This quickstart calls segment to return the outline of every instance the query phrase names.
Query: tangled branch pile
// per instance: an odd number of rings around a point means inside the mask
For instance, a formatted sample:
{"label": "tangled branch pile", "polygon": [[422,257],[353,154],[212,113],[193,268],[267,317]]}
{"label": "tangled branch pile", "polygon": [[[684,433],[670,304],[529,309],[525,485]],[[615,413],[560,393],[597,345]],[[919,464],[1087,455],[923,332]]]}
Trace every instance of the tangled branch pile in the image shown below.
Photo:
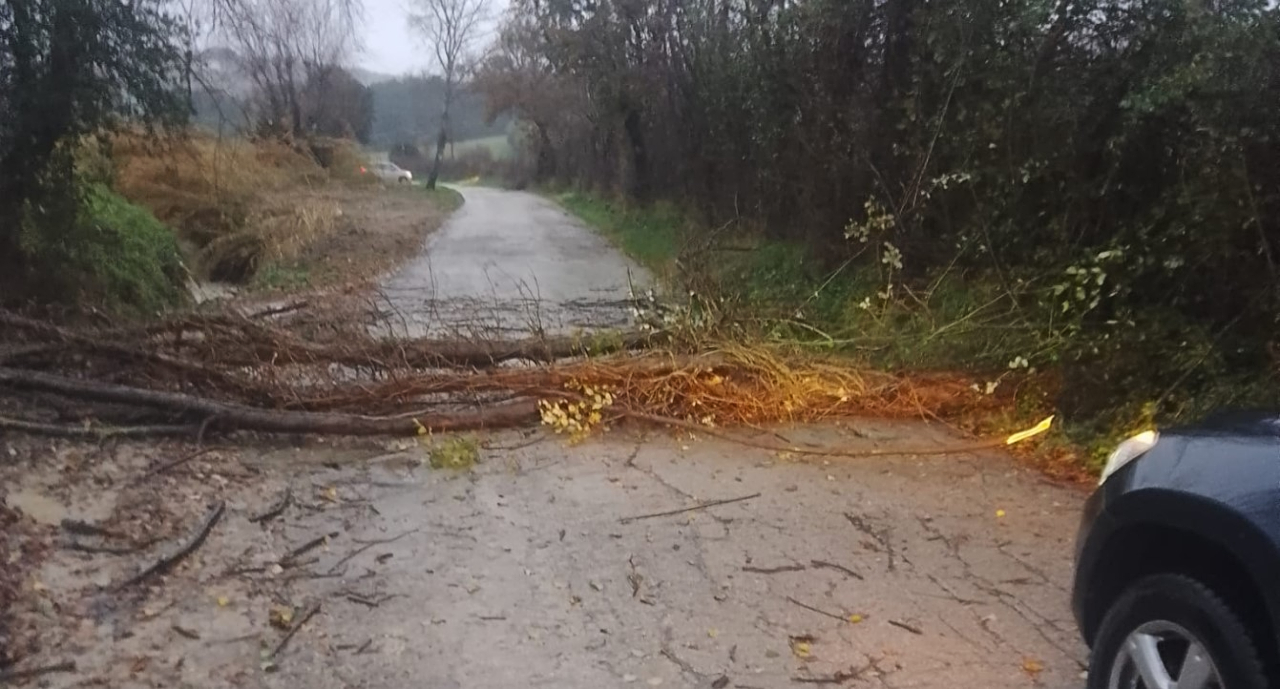
{"label": "tangled branch pile", "polygon": [[809,358],[789,358],[768,350],[736,345],[696,352],[680,350],[658,335],[630,335],[601,344],[568,337],[499,342],[437,339],[381,340],[353,331],[327,337],[307,330],[305,318],[286,326],[240,315],[184,315],[144,326],[67,328],[0,310],[0,325],[8,335],[0,345],[0,409],[8,408],[0,426],[68,435],[175,434],[241,430],[289,433],[389,435],[516,426],[537,422],[541,408],[584,409],[595,394],[593,424],[626,417],[701,428],[782,421],[811,421],[840,415],[933,416],[976,403],[977,397],[962,380],[942,378],[908,380]]}

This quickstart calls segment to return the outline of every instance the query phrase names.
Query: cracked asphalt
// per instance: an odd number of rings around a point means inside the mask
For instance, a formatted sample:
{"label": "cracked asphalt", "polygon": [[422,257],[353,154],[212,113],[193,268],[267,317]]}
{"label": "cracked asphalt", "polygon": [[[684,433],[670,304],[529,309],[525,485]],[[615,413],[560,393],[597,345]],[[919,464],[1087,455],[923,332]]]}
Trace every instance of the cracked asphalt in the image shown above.
{"label": "cracked asphalt", "polygon": [[[616,434],[570,448],[552,439],[522,449],[485,451],[483,464],[466,474],[389,468],[363,469],[342,479],[370,489],[368,517],[346,524],[357,541],[402,536],[395,541],[369,548],[344,564],[344,577],[302,580],[300,594],[332,601],[264,684],[273,687],[410,687],[455,688],[663,686],[765,688],[844,678],[844,686],[983,688],[1029,686],[1079,688],[1086,657],[1067,608],[1072,549],[1081,491],[1053,485],[1001,455],[806,461],[715,441]],[[948,441],[949,433],[924,423],[870,422],[781,430],[792,442],[867,446]],[[758,497],[668,516],[629,518],[758,493]],[[317,513],[303,531],[323,530],[333,517]],[[347,555],[336,547],[316,569]],[[519,444],[515,435],[494,441]]]}

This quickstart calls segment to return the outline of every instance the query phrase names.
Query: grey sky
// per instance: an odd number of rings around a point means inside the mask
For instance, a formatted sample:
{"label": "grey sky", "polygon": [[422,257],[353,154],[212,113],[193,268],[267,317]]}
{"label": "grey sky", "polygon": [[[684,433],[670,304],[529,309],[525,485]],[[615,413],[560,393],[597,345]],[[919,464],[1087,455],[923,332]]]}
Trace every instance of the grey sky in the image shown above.
{"label": "grey sky", "polygon": [[[356,60],[357,64],[373,71],[396,75],[413,73],[430,69],[430,54],[420,37],[410,31],[407,25],[408,11],[406,7],[411,0],[364,0],[365,8],[364,51]],[[490,12],[496,17],[507,5],[507,0],[490,0]]]}

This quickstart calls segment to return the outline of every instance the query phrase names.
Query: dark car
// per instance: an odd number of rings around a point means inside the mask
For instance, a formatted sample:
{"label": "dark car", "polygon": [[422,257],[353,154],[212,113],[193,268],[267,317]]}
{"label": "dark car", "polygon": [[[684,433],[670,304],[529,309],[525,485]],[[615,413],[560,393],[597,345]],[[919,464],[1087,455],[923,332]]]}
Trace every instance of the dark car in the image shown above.
{"label": "dark car", "polygon": [[1274,686],[1280,661],[1280,417],[1240,415],[1215,419],[1197,427],[1139,434],[1119,446],[1108,462],[1100,486],[1086,504],[1078,542],[1072,607],[1085,641],[1092,648],[1088,684],[1089,689],[1180,689],[1199,688],[1252,689]]}

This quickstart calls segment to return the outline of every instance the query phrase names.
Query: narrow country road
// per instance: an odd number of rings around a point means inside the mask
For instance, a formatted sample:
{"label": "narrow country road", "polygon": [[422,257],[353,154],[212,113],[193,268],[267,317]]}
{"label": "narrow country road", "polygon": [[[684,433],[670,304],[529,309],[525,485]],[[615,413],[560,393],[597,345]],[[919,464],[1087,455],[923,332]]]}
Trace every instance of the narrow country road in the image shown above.
{"label": "narrow country road", "polygon": [[392,327],[407,330],[409,335],[458,334],[469,336],[505,336],[530,332],[563,333],[579,329],[617,327],[629,323],[628,297],[631,286],[647,288],[651,283],[650,274],[552,202],[535,194],[478,187],[458,187],[466,202],[427,243],[423,252],[386,281],[381,288],[393,310],[399,314]]}

